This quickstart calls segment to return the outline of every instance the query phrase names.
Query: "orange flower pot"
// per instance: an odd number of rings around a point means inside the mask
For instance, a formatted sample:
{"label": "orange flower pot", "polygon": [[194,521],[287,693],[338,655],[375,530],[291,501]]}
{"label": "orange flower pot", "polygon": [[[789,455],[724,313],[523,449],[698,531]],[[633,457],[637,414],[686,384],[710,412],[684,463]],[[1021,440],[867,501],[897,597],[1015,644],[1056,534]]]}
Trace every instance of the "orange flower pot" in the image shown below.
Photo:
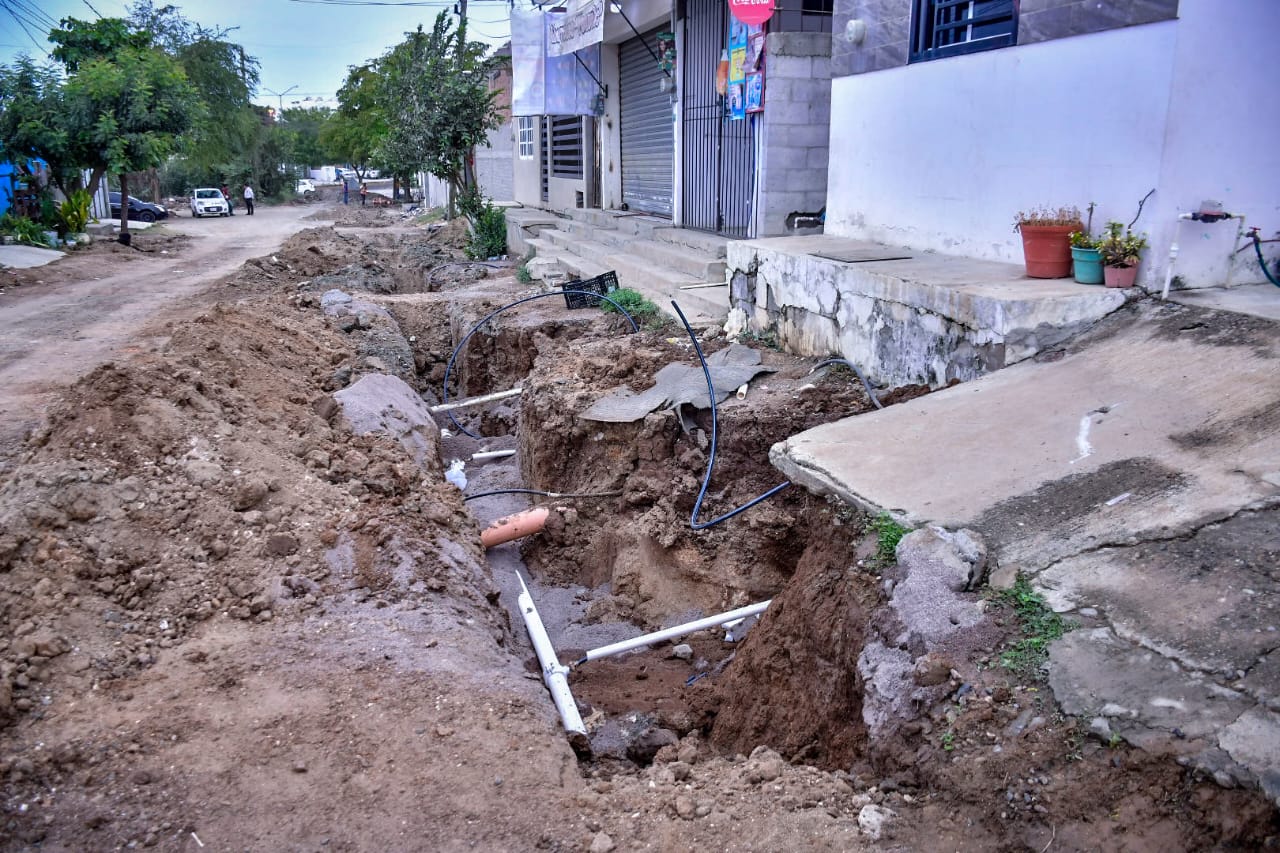
{"label": "orange flower pot", "polygon": [[1023,241],[1026,275],[1035,278],[1064,278],[1072,275],[1072,261],[1069,235],[1072,231],[1084,231],[1083,223],[1069,225],[1043,225],[1021,224],[1019,228]]}
{"label": "orange flower pot", "polygon": [[1126,267],[1116,267],[1108,266],[1104,268],[1104,282],[1106,287],[1113,288],[1129,288],[1135,286],[1138,264]]}

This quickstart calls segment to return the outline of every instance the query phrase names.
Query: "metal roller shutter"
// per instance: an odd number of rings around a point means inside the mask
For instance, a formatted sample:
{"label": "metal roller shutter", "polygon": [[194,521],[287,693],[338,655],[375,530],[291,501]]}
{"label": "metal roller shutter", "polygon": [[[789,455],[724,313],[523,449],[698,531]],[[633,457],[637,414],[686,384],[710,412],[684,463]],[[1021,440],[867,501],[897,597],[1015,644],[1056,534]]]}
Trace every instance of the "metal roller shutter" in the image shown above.
{"label": "metal roller shutter", "polygon": [[649,49],[656,49],[658,28],[641,37],[620,44],[620,87],[621,171],[623,198],[629,209],[670,217],[673,213],[673,182],[674,130],[670,94],[660,90],[664,74]]}

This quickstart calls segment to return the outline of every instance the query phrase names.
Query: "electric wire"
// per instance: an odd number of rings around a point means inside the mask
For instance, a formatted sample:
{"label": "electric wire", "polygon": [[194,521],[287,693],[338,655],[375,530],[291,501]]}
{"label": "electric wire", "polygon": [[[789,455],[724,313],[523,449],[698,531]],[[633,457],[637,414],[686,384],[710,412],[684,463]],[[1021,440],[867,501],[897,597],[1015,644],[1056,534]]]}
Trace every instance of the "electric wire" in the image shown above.
{"label": "electric wire", "polygon": [[785,481],[739,507],[709,521],[701,524],[697,519],[709,485],[716,458],[718,438],[718,416],[715,390],[711,375],[699,343],[695,334],[678,304],[673,299],[671,303],[691,340],[703,371],[708,390],[712,419],[712,429],[709,458],[702,485],[690,517],[691,529],[698,530],[709,528],[737,515],[787,488],[791,485],[791,481]]}
{"label": "electric wire", "polygon": [[[499,314],[517,305],[544,298],[568,295],[586,295],[608,302],[620,311],[631,325],[633,333],[639,331],[638,325],[629,313],[618,303],[606,295],[582,290],[565,289],[526,297],[503,306],[488,314],[471,328],[454,349],[447,364],[442,384],[442,403],[449,403],[449,379],[456,359],[472,335]],[[459,431],[473,438],[479,438],[480,436],[464,427],[456,419],[451,410],[447,414],[451,422]]]}

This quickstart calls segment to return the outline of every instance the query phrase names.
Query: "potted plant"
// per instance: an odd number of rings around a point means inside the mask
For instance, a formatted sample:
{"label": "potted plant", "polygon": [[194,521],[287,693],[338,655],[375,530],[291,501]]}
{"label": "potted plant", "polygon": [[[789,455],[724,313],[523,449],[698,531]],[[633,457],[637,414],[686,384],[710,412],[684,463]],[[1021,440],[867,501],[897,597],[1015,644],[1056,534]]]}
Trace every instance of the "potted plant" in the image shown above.
{"label": "potted plant", "polygon": [[1135,284],[1141,253],[1149,245],[1144,235],[1136,234],[1119,222],[1112,221],[1107,224],[1106,234],[1098,243],[1098,247],[1104,267],[1104,279],[1107,287],[1122,288],[1131,287]]}
{"label": "potted plant", "polygon": [[1103,284],[1104,276],[1101,254],[1098,248],[1099,240],[1091,237],[1087,231],[1073,231],[1069,236],[1074,278],[1076,282],[1086,284]]}
{"label": "potted plant", "polygon": [[1056,209],[1043,207],[1017,213],[1014,229],[1022,235],[1027,276],[1037,278],[1062,278],[1071,275],[1072,265],[1069,236],[1073,232],[1084,232],[1084,227],[1079,209],[1075,207],[1064,207]]}

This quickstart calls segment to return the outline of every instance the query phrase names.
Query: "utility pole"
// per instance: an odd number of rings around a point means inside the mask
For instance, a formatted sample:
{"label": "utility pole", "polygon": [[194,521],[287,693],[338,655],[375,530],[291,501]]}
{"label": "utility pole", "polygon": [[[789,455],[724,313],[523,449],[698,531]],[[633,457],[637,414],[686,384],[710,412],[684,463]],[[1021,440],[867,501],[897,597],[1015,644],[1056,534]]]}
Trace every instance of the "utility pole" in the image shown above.
{"label": "utility pole", "polygon": [[468,0],[459,0],[458,5],[460,19],[459,23],[458,34],[457,53],[460,59],[463,53],[466,42],[467,10],[467,4]]}

